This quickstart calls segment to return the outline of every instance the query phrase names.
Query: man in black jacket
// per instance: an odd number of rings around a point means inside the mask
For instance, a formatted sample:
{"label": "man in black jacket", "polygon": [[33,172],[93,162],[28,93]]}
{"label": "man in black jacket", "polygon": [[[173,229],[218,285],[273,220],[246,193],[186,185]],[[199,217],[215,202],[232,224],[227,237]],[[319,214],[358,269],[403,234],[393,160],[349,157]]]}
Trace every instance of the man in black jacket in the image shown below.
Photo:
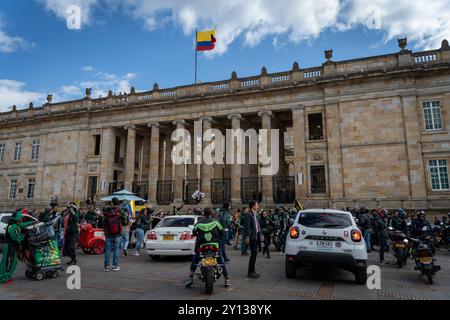
{"label": "man in black jacket", "polygon": [[248,274],[248,278],[252,278],[256,279],[260,277],[260,275],[256,273],[255,269],[256,259],[258,251],[258,243],[260,243],[262,238],[261,228],[259,224],[258,216],[259,204],[255,201],[250,202],[250,211],[247,216],[246,232],[245,233],[249,239],[249,245],[251,252],[249,263]]}

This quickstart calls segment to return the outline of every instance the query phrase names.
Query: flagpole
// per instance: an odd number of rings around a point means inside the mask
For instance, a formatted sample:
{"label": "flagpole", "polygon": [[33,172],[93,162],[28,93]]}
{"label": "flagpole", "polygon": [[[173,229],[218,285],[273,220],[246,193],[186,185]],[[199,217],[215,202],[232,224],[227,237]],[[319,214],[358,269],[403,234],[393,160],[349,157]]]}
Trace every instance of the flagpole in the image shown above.
{"label": "flagpole", "polygon": [[197,74],[198,58],[198,53],[197,49],[198,39],[198,31],[196,28],[196,33],[195,50],[195,84],[197,84]]}

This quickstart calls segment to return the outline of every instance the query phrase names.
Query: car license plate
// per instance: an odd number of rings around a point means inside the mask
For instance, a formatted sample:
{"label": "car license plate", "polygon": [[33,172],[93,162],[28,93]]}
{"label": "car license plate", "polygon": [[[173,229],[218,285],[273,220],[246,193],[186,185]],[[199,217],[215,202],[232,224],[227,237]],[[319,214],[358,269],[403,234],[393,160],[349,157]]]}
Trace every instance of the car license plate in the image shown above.
{"label": "car license plate", "polygon": [[333,248],[333,242],[331,241],[317,241],[316,245],[317,245],[318,248],[329,249]]}
{"label": "car license plate", "polygon": [[405,244],[400,243],[396,243],[395,246],[397,248],[405,248]]}
{"label": "car license plate", "polygon": [[168,240],[170,241],[174,240],[174,235],[163,235],[163,239],[164,241]]}
{"label": "car license plate", "polygon": [[432,262],[432,258],[430,257],[426,257],[424,258],[420,258],[420,263],[427,264],[433,263]]}

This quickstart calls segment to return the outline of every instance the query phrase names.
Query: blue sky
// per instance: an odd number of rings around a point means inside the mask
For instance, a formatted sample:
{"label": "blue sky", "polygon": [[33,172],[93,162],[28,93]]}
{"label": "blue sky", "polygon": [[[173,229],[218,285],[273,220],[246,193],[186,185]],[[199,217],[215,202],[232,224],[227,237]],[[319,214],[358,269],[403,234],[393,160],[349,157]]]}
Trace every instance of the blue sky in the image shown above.
{"label": "blue sky", "polygon": [[[43,103],[47,93],[53,93],[56,101],[83,97],[84,87],[93,87],[94,94],[103,94],[110,89],[116,92],[128,90],[132,84],[138,91],[150,90],[154,82],[158,82],[162,88],[194,83],[194,26],[207,28],[217,25],[218,49],[211,54],[199,53],[199,79],[204,82],[228,79],[234,69],[240,77],[259,74],[262,66],[266,66],[269,72],[288,71],[296,60],[302,68],[321,65],[324,61],[324,49],[333,49],[335,61],[389,53],[398,51],[396,37],[407,36],[411,39],[409,48],[416,50],[436,46],[440,38],[430,38],[429,32],[421,37],[409,30],[411,17],[404,17],[405,29],[388,23],[390,15],[383,13],[377,27],[369,27],[364,23],[358,23],[358,19],[367,19],[357,15],[359,8],[345,9],[341,0],[329,0],[341,6],[332,12],[323,12],[320,7],[312,8],[317,14],[316,20],[302,22],[302,14],[284,17],[276,14],[277,10],[289,10],[289,8],[274,8],[273,18],[263,6],[271,2],[260,1],[261,8],[247,7],[226,9],[216,17],[207,13],[197,14],[195,9],[206,5],[199,0],[187,6],[178,1],[153,1],[154,7],[149,7],[138,0],[73,0],[72,2],[83,5],[81,30],[68,30],[61,7],[52,0],[3,0],[0,4],[0,110],[5,111],[14,103],[23,108],[31,99],[38,105]],[[444,30],[436,29],[437,35],[446,35],[448,31],[446,25]],[[247,20],[251,20],[256,14],[257,23],[244,24]],[[238,19],[233,10],[245,11]],[[331,15],[325,20],[322,15]]]}

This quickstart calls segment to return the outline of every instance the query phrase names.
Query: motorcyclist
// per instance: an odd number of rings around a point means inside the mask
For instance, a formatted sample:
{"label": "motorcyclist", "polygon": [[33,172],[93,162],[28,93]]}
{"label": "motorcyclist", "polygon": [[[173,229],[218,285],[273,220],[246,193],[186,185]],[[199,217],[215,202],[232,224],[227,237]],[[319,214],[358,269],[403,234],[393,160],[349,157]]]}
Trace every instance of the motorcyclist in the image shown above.
{"label": "motorcyclist", "polygon": [[[431,232],[432,230],[431,224],[429,222],[426,218],[425,213],[423,210],[418,210],[417,213],[417,217],[413,222],[411,226],[411,235],[414,236],[419,236],[423,234],[424,233]],[[425,230],[423,229],[426,228]]]}
{"label": "motorcyclist", "polygon": [[[204,211],[203,216],[194,227],[193,234],[196,238],[194,251],[195,252],[190,268],[190,272],[189,279],[185,286],[189,288],[193,285],[193,277],[195,273],[197,266],[200,261],[200,255],[199,250],[202,245],[210,244],[219,247],[220,239],[224,236],[223,229],[222,225],[218,221],[212,217],[212,212],[211,208],[205,208]],[[219,254],[218,262],[222,269],[222,273],[225,279],[224,286],[229,288],[230,282],[226,266],[224,262],[221,254]]]}

